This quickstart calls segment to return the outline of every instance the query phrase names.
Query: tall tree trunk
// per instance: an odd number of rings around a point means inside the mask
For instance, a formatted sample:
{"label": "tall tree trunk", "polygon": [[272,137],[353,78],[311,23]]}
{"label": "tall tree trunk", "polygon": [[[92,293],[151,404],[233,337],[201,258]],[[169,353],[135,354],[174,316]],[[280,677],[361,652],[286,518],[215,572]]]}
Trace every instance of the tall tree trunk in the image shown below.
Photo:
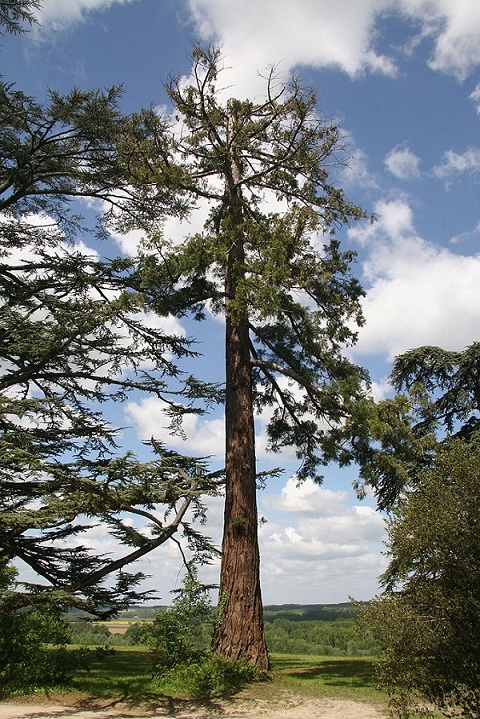
{"label": "tall tree trunk", "polygon": [[230,162],[226,177],[226,232],[233,237],[226,255],[225,272],[226,362],[226,489],[219,601],[219,621],[213,644],[214,650],[236,660],[243,657],[260,669],[269,669],[269,661],[264,631],[263,612],[260,583],[260,556],[258,542],[258,522],[256,492],[256,464],[248,308],[238,302],[237,287],[244,275],[245,256],[241,186],[241,166],[235,151],[235,118],[232,112],[229,117]]}
{"label": "tall tree trunk", "polygon": [[[214,642],[214,649],[223,655],[236,659],[243,657],[259,668],[268,670],[269,662],[264,632],[263,613],[260,584],[260,559],[258,543],[258,522],[256,496],[256,474],[255,437],[252,398],[252,382],[250,360],[248,318],[244,311],[232,318],[227,299],[226,336],[226,490],[219,602],[219,623]],[[227,298],[232,296],[229,292],[234,292],[235,282],[231,265],[227,280],[228,289]]]}

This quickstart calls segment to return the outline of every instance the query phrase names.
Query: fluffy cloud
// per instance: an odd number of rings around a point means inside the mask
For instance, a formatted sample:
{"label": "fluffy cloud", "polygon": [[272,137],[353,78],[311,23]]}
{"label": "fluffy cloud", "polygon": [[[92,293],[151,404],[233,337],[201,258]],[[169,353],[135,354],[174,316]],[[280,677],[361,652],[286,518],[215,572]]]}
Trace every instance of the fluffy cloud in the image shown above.
{"label": "fluffy cloud", "polygon": [[353,556],[336,556],[334,560],[317,558],[310,561],[298,555],[289,559],[283,556],[280,544],[271,542],[264,545],[264,556],[268,553],[278,557],[278,562],[262,563],[261,570],[263,598],[266,604],[297,603],[334,603],[348,601],[349,596],[359,600],[369,600],[378,593],[378,583],[376,578],[386,569],[385,560],[378,553],[367,552]]}
{"label": "fluffy cloud", "polygon": [[[201,36],[205,41],[214,39],[224,46],[228,65],[235,67],[236,77],[242,74],[247,77],[257,70],[262,72],[272,63],[280,62],[279,71],[286,71],[298,64],[339,67],[352,77],[366,69],[392,75],[395,70],[393,63],[387,58],[375,52],[372,45],[376,15],[388,6],[388,0],[369,0],[359,3],[354,0],[345,0],[333,4],[327,0],[303,0],[293,3],[289,0],[265,0],[259,3],[254,0],[245,0],[239,13],[237,4],[232,0],[188,0],[193,17]],[[281,38],[281,55],[278,50]]]}
{"label": "fluffy cloud", "polygon": [[261,506],[269,520],[260,531],[263,591],[267,603],[275,603],[278,596],[284,602],[296,602],[300,586],[306,601],[312,603],[344,601],[351,595],[359,599],[369,599],[378,591],[377,578],[386,564],[379,552],[385,538],[385,525],[381,516],[370,506],[349,503],[349,493],[329,490],[308,481],[297,487],[295,479],[291,477],[278,495],[265,494],[260,497]]}
{"label": "fluffy cloud", "polygon": [[393,149],[386,157],[384,162],[388,170],[398,179],[414,179],[420,177],[420,172],[419,168],[420,162],[420,158],[415,155],[408,147],[402,147],[400,146]]}
{"label": "fluffy cloud", "polygon": [[250,0],[245,0],[240,13],[234,0],[187,0],[200,37],[204,40],[218,42],[224,47],[227,64],[235,68],[237,86],[243,89],[246,79],[257,71],[263,72],[270,64],[279,62],[279,72],[286,72],[296,65],[339,68],[352,77],[367,71],[393,76],[396,72],[395,60],[378,52],[375,47],[379,18],[391,15],[399,16],[420,29],[417,34],[406,43],[413,49],[426,38],[433,42],[433,50],[429,62],[431,69],[452,75],[462,81],[480,62],[480,17],[477,0],[407,0],[338,0],[335,4],[325,0],[264,0],[260,3]]}
{"label": "fluffy cloud", "polygon": [[[173,434],[169,427],[170,419],[165,410],[165,403],[155,397],[143,398],[137,402],[130,402],[125,405],[125,413],[128,421],[134,424],[138,438],[143,441],[153,437],[182,453],[211,457],[213,461],[223,463],[225,448],[225,429],[223,416],[211,418],[192,414],[185,415],[182,422],[182,434]],[[267,415],[256,418],[256,456],[258,461],[266,460],[267,464],[265,468],[279,465],[284,466],[291,463],[294,468],[298,463],[293,448],[287,448],[278,455],[274,455],[267,450],[268,440],[265,430]]]}
{"label": "fluffy cloud", "polygon": [[420,24],[422,35],[432,38],[434,42],[434,50],[429,62],[431,69],[455,76],[459,81],[463,81],[480,62],[480,17],[477,0],[457,0],[453,3],[448,0],[401,0],[402,10],[406,15]]}
{"label": "fluffy cloud", "polygon": [[279,495],[266,496],[264,504],[269,508],[285,512],[294,512],[303,515],[324,516],[334,516],[341,512],[349,494],[345,492],[339,492],[323,488],[308,479],[304,482],[298,485],[295,478],[291,478],[283,488]]}
{"label": "fluffy cloud", "polygon": [[439,345],[448,349],[461,349],[477,338],[480,314],[477,298],[480,281],[480,257],[455,254],[447,249],[433,245],[418,236],[414,227],[411,209],[404,200],[378,202],[376,209],[379,222],[365,228],[353,228],[349,234],[367,248],[368,257],[363,266],[367,289],[364,305],[366,324],[362,329],[356,350],[357,354],[386,353],[389,359],[410,348],[426,344]]}
{"label": "fluffy cloud", "polygon": [[369,170],[368,163],[368,158],[364,150],[356,147],[354,139],[350,133],[344,133],[344,142],[349,151],[345,153],[345,163],[335,168],[335,177],[344,189],[361,187],[365,189],[378,189],[377,177]]}
{"label": "fluffy cloud", "polygon": [[206,419],[194,414],[185,415],[182,422],[183,436],[173,434],[169,428],[169,418],[165,410],[165,403],[155,397],[150,397],[137,402],[130,402],[126,405],[125,412],[130,421],[134,422],[140,439],[146,440],[153,436],[158,440],[181,452],[203,456],[210,456],[217,460],[222,460],[224,453],[224,422],[223,418]]}
{"label": "fluffy cloud", "polygon": [[[336,4],[325,0],[264,0],[260,3],[253,0],[244,0],[241,13],[235,0],[185,0],[191,12],[198,36],[205,41],[216,41],[224,47],[228,65],[235,67],[236,83],[242,88],[248,77],[264,71],[273,63],[280,63],[279,72],[287,72],[294,66],[303,64],[318,67],[338,67],[352,77],[367,71],[393,75],[397,72],[394,59],[378,52],[375,47],[379,19],[393,15],[402,17],[420,29],[408,43],[412,49],[427,37],[433,44],[429,65],[431,69],[452,75],[463,81],[480,62],[480,17],[477,0],[365,0],[337,0]],[[116,3],[126,4],[135,0],[44,0],[39,19],[44,26],[59,29],[84,20],[89,12],[104,10]]]}

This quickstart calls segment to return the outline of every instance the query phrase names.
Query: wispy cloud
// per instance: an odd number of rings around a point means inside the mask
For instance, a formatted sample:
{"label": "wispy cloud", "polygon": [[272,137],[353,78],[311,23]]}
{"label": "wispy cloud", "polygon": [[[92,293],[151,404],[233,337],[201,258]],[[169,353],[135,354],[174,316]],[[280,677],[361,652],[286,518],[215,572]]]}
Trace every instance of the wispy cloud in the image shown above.
{"label": "wispy cloud", "polygon": [[479,82],[473,92],[469,95],[469,97],[476,106],[476,110],[478,115],[480,115],[480,84]]}
{"label": "wispy cloud", "polygon": [[447,178],[467,172],[472,173],[476,173],[480,171],[480,148],[472,147],[460,154],[450,149],[444,153],[444,162],[434,167],[434,175],[440,178]]}
{"label": "wispy cloud", "polygon": [[83,22],[90,12],[105,10],[115,4],[126,4],[140,0],[43,0],[41,7],[37,15],[41,26],[45,29],[51,29],[60,30],[76,23]]}

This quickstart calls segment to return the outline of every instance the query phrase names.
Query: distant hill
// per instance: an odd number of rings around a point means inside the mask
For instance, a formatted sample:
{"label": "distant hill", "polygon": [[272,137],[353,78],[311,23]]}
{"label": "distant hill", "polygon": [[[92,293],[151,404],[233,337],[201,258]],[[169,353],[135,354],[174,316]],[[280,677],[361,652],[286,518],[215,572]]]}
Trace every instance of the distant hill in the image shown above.
{"label": "distant hill", "polygon": [[[302,605],[298,604],[268,605],[264,607],[264,617],[266,622],[271,622],[277,619],[287,619],[293,621],[306,621],[310,620],[319,621],[332,621],[338,619],[349,619],[354,617],[355,613],[354,606],[349,602],[336,604],[320,604]],[[154,619],[157,612],[166,609],[165,605],[146,606],[144,605],[135,605],[127,609],[122,611],[117,615],[116,619],[120,620],[137,621],[145,621]]]}
{"label": "distant hill", "polygon": [[331,604],[297,605],[293,604],[279,605],[269,605],[264,607],[264,615],[265,621],[273,621],[280,618],[295,621],[306,621],[310,620],[321,621],[332,621],[338,619],[349,619],[355,617],[355,610],[353,605],[349,602],[345,603]]}

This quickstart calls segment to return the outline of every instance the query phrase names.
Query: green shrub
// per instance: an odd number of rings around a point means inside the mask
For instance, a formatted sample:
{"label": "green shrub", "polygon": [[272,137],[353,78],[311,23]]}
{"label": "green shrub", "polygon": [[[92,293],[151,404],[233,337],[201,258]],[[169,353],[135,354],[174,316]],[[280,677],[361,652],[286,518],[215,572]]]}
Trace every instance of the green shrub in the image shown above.
{"label": "green shrub", "polygon": [[247,683],[265,676],[246,661],[235,661],[213,653],[210,649],[214,623],[214,616],[208,591],[198,583],[195,575],[189,575],[185,579],[170,608],[159,612],[152,624],[144,624],[141,630],[141,638],[152,650],[154,675],[159,688],[166,693],[186,694],[193,697],[205,697],[235,693]]}
{"label": "green shrub", "polygon": [[165,672],[158,683],[163,689],[175,693],[186,693],[190,696],[201,698],[234,694],[247,684],[257,680],[264,680],[269,676],[264,672],[259,672],[251,664],[244,660],[235,661],[211,652],[207,652],[196,661],[177,666]]}
{"label": "green shrub", "polygon": [[380,682],[385,687],[397,716],[406,717],[415,716],[418,705],[434,706],[442,716],[478,719],[480,712],[480,449],[479,443],[455,439],[448,442],[437,454],[434,461],[418,475],[415,485],[399,499],[388,523],[389,566],[383,576],[384,592],[366,607],[362,620],[381,643],[384,653],[378,668]]}
{"label": "green shrub", "polygon": [[134,646],[145,643],[146,632],[150,626],[150,623],[144,623],[136,622],[129,625],[124,635],[123,636],[124,640],[124,644],[128,646]]}
{"label": "green shrub", "polygon": [[213,629],[213,613],[208,591],[199,584],[195,576],[188,575],[183,582],[183,586],[172,603],[172,607],[157,614],[153,623],[143,627],[143,640],[152,651],[154,663],[154,674],[160,675],[172,668],[181,665],[189,664],[199,661],[210,646]]}
{"label": "green shrub", "polygon": [[68,626],[54,607],[45,607],[40,609],[0,614],[0,695],[6,695],[18,691],[31,691],[35,689],[63,685],[69,682],[74,671],[80,664],[84,666],[84,658],[78,653],[67,651],[63,645],[69,641]]}

